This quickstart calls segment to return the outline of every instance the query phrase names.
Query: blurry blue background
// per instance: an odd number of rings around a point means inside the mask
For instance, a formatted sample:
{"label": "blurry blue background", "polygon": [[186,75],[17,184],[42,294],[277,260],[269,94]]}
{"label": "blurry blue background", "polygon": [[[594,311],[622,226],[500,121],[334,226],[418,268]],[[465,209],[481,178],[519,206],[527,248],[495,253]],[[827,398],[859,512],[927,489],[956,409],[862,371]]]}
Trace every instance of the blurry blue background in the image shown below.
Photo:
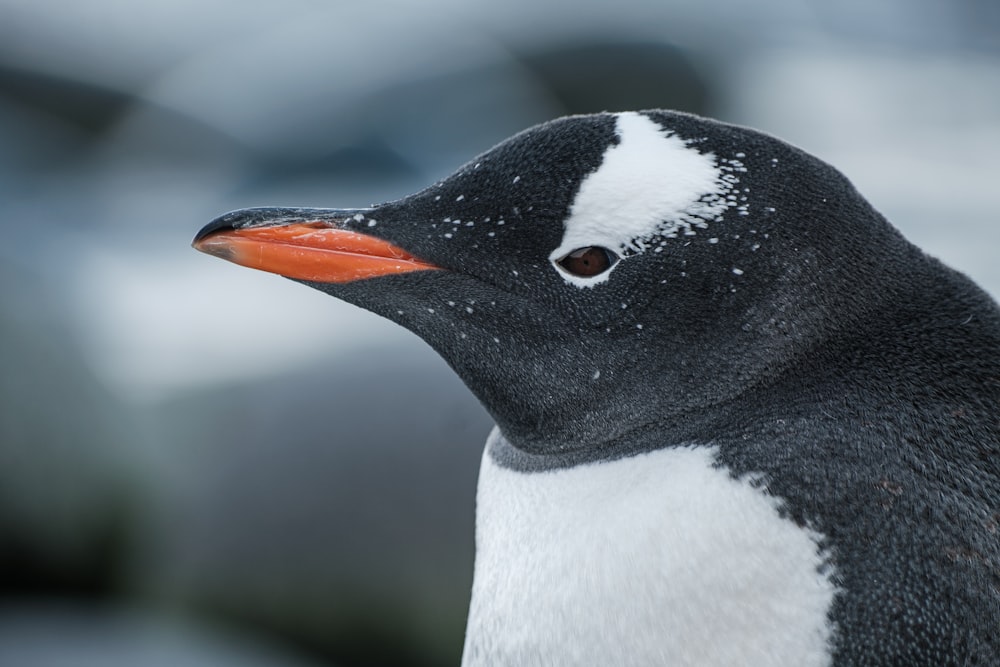
{"label": "blurry blue background", "polygon": [[445,665],[458,663],[471,578],[475,476],[489,419],[442,362],[419,341],[394,325],[288,281],[226,264],[189,249],[194,232],[224,210],[255,205],[362,206],[419,190],[520,128],[568,113],[670,106],[754,126],[796,143],[839,167],[911,240],[1000,295],[1000,221],[996,213],[1000,152],[1000,6],[993,0],[794,1],[464,2],[158,0],[0,1],[0,664],[20,667],[190,665]]}

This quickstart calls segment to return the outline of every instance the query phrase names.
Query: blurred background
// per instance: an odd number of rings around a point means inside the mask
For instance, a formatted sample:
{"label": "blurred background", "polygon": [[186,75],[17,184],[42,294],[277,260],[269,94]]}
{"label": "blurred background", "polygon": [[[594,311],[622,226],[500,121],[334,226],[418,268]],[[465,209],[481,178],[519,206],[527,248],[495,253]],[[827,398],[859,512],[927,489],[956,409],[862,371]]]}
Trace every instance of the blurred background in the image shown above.
{"label": "blurred background", "polygon": [[416,338],[388,322],[278,277],[246,270],[194,252],[188,245],[199,227],[228,209],[257,205],[362,206],[415,192],[521,128],[569,113],[668,106],[755,126],[799,145],[839,167],[910,239],[1000,296],[1000,219],[996,212],[1000,151],[1000,5],[993,0],[822,0],[464,1],[175,0],[60,2],[53,0],[0,0],[0,665],[13,667],[454,665],[459,660],[472,568],[475,477],[490,420],[443,363]]}

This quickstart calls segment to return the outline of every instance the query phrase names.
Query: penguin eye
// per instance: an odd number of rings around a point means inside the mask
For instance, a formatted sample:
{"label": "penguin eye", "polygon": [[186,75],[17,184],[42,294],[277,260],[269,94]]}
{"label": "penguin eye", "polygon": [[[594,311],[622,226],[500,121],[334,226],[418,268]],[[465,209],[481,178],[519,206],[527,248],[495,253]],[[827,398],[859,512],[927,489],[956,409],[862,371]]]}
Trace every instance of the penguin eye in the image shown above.
{"label": "penguin eye", "polygon": [[604,272],[613,266],[620,259],[617,255],[604,247],[596,246],[591,246],[574,250],[555,263],[571,274],[580,277],[592,277]]}

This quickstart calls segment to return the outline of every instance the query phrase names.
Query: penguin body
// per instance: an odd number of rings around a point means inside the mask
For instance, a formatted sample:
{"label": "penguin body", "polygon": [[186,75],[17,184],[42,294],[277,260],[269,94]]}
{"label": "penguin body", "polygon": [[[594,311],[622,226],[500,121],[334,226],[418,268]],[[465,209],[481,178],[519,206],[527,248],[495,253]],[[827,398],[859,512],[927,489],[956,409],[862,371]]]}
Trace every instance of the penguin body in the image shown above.
{"label": "penguin body", "polygon": [[421,336],[447,360],[498,422],[484,454],[477,511],[477,561],[464,664],[996,665],[1000,642],[1000,310],[977,286],[912,246],[861,197],[841,174],[821,161],[764,134],[684,114],[650,111],[563,118],[516,135],[419,194],[364,210],[247,209],[222,216],[198,234],[196,247],[238,263],[280,273],[395,320]]}

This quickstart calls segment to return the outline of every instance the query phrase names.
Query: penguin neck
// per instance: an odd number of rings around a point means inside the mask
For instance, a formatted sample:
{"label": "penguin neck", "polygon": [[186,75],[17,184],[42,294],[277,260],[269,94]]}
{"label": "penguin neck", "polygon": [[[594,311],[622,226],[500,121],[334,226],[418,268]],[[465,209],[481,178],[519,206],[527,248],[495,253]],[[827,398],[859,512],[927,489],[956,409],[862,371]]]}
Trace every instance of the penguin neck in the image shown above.
{"label": "penguin neck", "polygon": [[[576,386],[593,389],[591,394],[574,394],[548,406],[533,403],[491,411],[504,438],[495,440],[491,455],[498,464],[511,469],[527,471],[564,468],[599,460],[613,460],[663,448],[674,443],[708,443],[718,434],[730,430],[739,415],[753,414],[761,392],[770,396],[793,395],[798,387],[787,379],[802,361],[794,355],[797,350],[815,366],[823,356],[796,349],[779,350],[777,344],[769,347],[771,358],[732,346],[717,348],[733,353],[731,357],[711,356],[700,346],[687,346],[683,354],[669,359],[641,359],[630,365],[604,372],[595,380],[597,371],[586,365]],[[524,392],[536,396],[556,396],[557,387],[547,392]],[[495,396],[479,397],[489,410]]]}

